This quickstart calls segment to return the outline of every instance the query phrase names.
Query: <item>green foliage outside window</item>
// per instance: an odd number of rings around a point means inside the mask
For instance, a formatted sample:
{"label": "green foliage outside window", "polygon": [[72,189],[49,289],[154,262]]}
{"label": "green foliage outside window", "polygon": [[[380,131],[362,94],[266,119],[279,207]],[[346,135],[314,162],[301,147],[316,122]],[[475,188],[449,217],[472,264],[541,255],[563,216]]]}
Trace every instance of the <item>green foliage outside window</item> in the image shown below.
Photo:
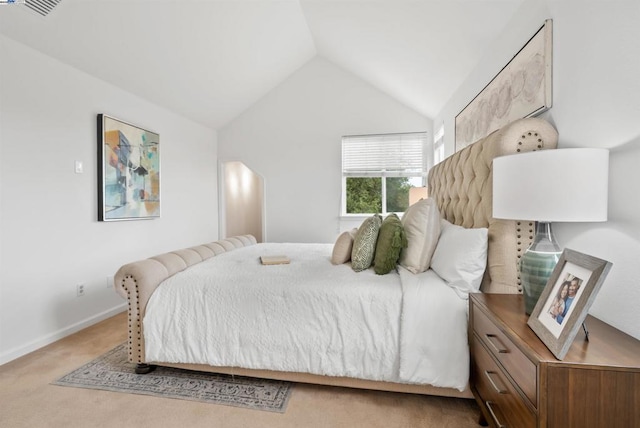
{"label": "green foliage outside window", "polygon": [[405,177],[390,177],[386,179],[387,205],[387,213],[397,212],[405,212],[409,205],[409,189],[413,186],[409,183],[409,179]]}
{"label": "green foliage outside window", "polygon": [[[352,214],[365,214],[382,213],[382,178],[378,177],[346,177],[346,193],[347,197],[346,206],[346,212]],[[402,177],[388,177],[386,180],[386,213],[403,212],[408,208],[409,196],[409,190],[412,186],[408,178]]]}
{"label": "green foliage outside window", "polygon": [[362,213],[382,213],[382,183],[380,177],[346,177],[346,184],[347,205],[346,209],[347,213],[357,214]]}

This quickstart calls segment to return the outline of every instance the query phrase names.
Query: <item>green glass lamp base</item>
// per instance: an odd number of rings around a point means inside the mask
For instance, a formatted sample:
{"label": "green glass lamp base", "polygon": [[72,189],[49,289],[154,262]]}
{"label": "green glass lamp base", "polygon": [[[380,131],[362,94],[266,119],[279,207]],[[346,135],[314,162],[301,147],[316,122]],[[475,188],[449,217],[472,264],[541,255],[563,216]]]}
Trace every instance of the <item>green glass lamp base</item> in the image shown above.
{"label": "green glass lamp base", "polygon": [[562,252],[556,241],[549,222],[537,222],[536,227],[536,233],[531,245],[524,253],[520,261],[520,276],[523,289],[525,304],[525,310],[526,314],[531,314],[551,275],[560,257]]}
{"label": "green glass lamp base", "polygon": [[561,253],[546,252],[542,253],[534,251],[528,250],[523,255],[520,262],[520,269],[525,305],[525,310],[526,314],[531,314],[551,275],[560,257]]}

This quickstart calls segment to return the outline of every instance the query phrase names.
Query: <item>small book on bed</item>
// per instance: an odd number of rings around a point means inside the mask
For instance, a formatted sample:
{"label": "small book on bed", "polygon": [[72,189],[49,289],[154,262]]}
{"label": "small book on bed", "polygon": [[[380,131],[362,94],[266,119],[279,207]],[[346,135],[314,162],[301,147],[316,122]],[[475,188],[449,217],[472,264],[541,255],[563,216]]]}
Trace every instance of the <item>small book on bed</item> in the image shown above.
{"label": "small book on bed", "polygon": [[261,256],[261,263],[264,265],[289,264],[290,263],[290,259],[286,256],[282,255],[276,255],[274,256]]}

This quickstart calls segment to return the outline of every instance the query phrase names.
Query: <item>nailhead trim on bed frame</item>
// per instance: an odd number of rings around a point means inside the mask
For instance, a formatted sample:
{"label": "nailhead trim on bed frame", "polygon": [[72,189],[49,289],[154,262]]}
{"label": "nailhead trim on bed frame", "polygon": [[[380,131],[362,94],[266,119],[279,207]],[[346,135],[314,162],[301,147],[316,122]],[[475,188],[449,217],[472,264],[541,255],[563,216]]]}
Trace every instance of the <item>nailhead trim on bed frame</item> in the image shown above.
{"label": "nailhead trim on bed frame", "polygon": [[[528,239],[521,239],[521,222],[517,220],[517,236],[518,240],[517,245],[517,263],[519,264],[523,253],[531,244],[533,240],[535,224],[534,222],[527,222],[529,229]],[[531,149],[531,151],[535,151],[543,149],[544,143],[538,132],[529,132],[522,135],[518,142],[517,152],[521,152],[522,148],[527,142],[527,137],[534,137],[536,147]],[[521,280],[520,269],[517,269],[517,287],[518,293],[522,293],[522,284]],[[524,241],[526,245],[522,245]]]}
{"label": "nailhead trim on bed frame", "polygon": [[[492,219],[492,179],[491,162],[497,156],[557,147],[557,132],[548,122],[534,117],[517,121],[496,131],[483,139],[452,155],[430,170],[428,179],[430,196],[434,198],[443,218],[464,227],[488,227],[490,242],[487,273],[481,289],[486,292],[521,292],[521,288],[517,265],[521,255],[532,242],[534,222],[524,220],[519,222]],[[143,319],[147,301],[157,286],[165,279],[195,264],[221,253],[257,243],[253,236],[247,235],[220,240],[207,244],[163,254],[125,265],[116,274],[117,291],[129,301],[128,319],[129,327],[129,362],[141,364],[146,363],[143,341]],[[496,266],[492,266],[492,249],[497,247],[511,255],[506,261],[504,255],[498,255]]]}
{"label": "nailhead trim on bed frame", "polygon": [[[137,306],[137,302],[139,302],[139,290],[136,279],[131,275],[126,275],[121,281],[122,288],[126,290],[127,294],[128,306],[128,341],[129,345],[128,349],[129,361],[135,361],[132,344],[134,343],[133,323],[136,322],[136,331],[141,332],[141,322],[139,314],[139,309]],[[141,337],[139,332],[137,342],[138,346],[137,359],[137,363],[142,363],[141,356],[142,355],[141,348]],[[135,285],[135,298],[131,299],[131,290],[126,285],[126,280],[131,280]],[[135,321],[133,318],[135,315]]]}
{"label": "nailhead trim on bed frame", "polygon": [[[157,285],[163,280],[187,267],[213,257],[220,253],[258,243],[252,235],[244,235],[221,240],[195,247],[163,254],[147,259],[125,265],[115,274],[117,292],[127,299],[128,303],[128,359],[130,363],[145,364],[145,354],[143,344],[143,326],[142,321],[148,298]],[[150,295],[141,295],[141,285],[139,281],[156,284],[150,290],[144,291]],[[135,272],[146,272],[138,278]]]}
{"label": "nailhead trim on bed frame", "polygon": [[492,189],[493,181],[491,163],[495,157],[545,149],[553,149],[557,147],[558,134],[551,124],[539,118],[526,118],[514,122],[494,132],[482,139],[450,156],[429,171],[428,180],[429,196],[434,198],[443,218],[454,224],[469,228],[488,227],[490,242],[487,271],[482,286],[483,292],[516,293],[522,292],[518,266],[521,255],[532,243],[534,232],[534,222],[523,219],[519,221],[492,219]]}

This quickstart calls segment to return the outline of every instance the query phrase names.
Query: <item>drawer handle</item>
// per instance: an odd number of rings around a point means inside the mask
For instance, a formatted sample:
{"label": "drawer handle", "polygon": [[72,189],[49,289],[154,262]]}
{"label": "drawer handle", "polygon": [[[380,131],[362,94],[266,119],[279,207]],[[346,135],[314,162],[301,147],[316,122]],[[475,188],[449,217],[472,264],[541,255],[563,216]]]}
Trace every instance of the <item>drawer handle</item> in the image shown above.
{"label": "drawer handle", "polygon": [[508,428],[508,427],[500,422],[497,417],[492,407],[491,406],[492,402],[488,401],[485,402],[485,403],[491,415],[491,416],[496,424],[497,428]]}
{"label": "drawer handle", "polygon": [[495,351],[499,353],[508,353],[508,349],[504,348],[501,343],[500,343],[501,347],[498,347],[494,341],[494,340],[498,342],[499,342],[499,340],[497,336],[493,334],[486,334],[487,339],[488,343],[492,346]]}
{"label": "drawer handle", "polygon": [[484,373],[486,377],[489,381],[492,386],[495,390],[497,392],[500,394],[507,394],[508,391],[499,387],[497,383],[494,380],[492,376],[497,374],[498,373],[486,370],[485,369]]}

